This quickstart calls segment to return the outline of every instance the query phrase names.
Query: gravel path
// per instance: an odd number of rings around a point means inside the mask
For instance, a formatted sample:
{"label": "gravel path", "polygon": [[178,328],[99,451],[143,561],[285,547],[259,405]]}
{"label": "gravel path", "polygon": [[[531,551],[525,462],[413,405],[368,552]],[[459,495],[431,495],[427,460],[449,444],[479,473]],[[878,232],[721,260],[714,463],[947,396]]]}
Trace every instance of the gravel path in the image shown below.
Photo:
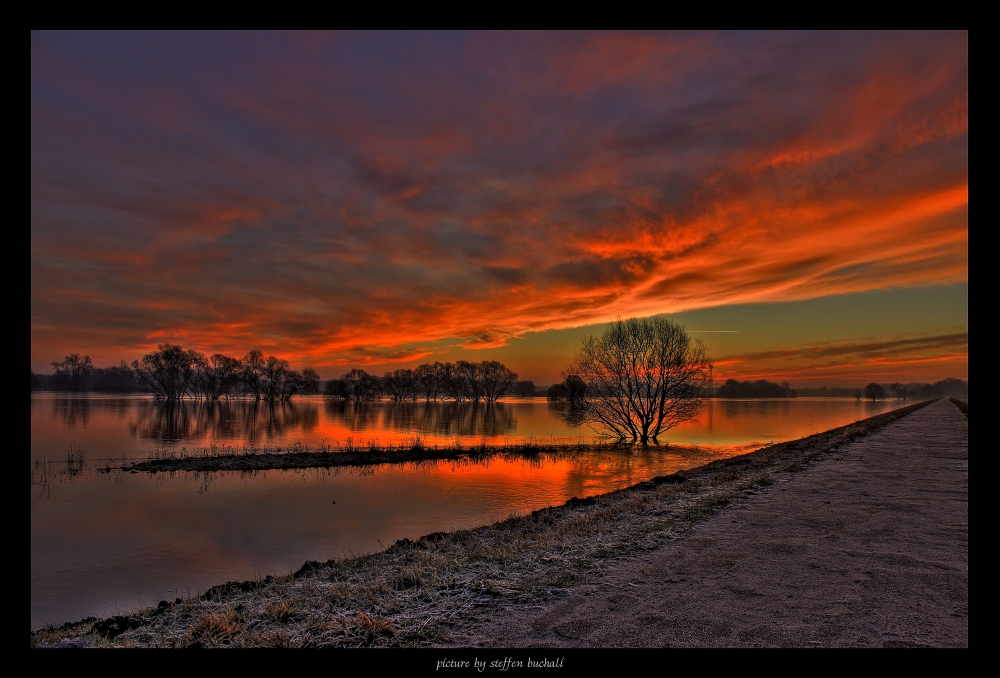
{"label": "gravel path", "polygon": [[555,597],[538,606],[511,608],[489,621],[471,625],[467,622],[453,636],[454,645],[517,647],[717,647],[968,646],[968,419],[945,398],[842,448],[801,471],[777,476],[775,484],[699,525],[682,538],[632,558],[609,563],[570,590],[552,592]]}

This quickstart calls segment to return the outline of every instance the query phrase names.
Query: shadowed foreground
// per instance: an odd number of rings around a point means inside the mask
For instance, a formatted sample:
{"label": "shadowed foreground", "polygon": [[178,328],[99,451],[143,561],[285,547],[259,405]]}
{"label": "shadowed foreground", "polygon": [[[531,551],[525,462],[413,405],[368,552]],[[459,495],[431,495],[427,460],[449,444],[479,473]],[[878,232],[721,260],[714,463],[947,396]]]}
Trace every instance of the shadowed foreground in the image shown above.
{"label": "shadowed foreground", "polygon": [[699,524],[684,537],[641,555],[611,563],[569,590],[563,598],[541,605],[513,607],[490,623],[454,633],[454,644],[525,647],[804,646],[968,646],[968,419],[949,400],[940,400],[867,436],[848,443],[804,472],[777,475],[774,485],[732,505],[729,510]]}

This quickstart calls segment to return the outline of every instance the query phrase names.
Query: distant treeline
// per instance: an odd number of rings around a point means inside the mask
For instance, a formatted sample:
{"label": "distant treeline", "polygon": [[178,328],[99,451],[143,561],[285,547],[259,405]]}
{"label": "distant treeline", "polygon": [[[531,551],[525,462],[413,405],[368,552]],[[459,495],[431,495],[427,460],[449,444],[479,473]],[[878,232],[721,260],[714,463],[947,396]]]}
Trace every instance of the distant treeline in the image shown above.
{"label": "distant treeline", "polygon": [[[704,397],[739,398],[791,398],[796,397],[796,391],[791,389],[786,381],[780,384],[764,380],[741,382],[731,379],[716,389],[707,388],[700,393]],[[578,375],[570,374],[561,383],[551,386],[548,390],[548,399],[555,400],[577,402],[584,400],[587,396],[587,388],[585,383]]]}
{"label": "distant treeline", "polygon": [[[738,399],[759,398],[834,397],[850,397],[858,399],[878,400],[888,398],[922,400],[940,397],[968,398],[968,382],[951,377],[934,383],[913,382],[905,384],[899,383],[878,384],[873,382],[862,388],[827,387],[791,389],[788,381],[777,383],[766,380],[744,381],[728,379],[720,386],[705,390],[704,397],[713,397]],[[578,402],[586,397],[586,386],[577,375],[568,375],[563,382],[548,388],[548,399]]]}
{"label": "distant treeline", "polygon": [[52,364],[55,372],[50,375],[31,374],[31,388],[63,391],[134,392],[150,393],[159,398],[174,400],[186,397],[199,399],[216,400],[222,397],[251,397],[257,400],[276,401],[287,400],[297,393],[314,393],[318,391],[319,375],[309,367],[299,372],[290,369],[288,361],[271,356],[265,357],[259,349],[252,349],[241,359],[219,354],[210,356],[172,344],[160,344],[157,350],[128,365],[123,360],[119,367],[95,368],[90,357],[74,353]]}
{"label": "distant treeline", "polygon": [[[122,361],[119,367],[95,368],[90,357],[74,353],[52,364],[55,371],[49,375],[31,373],[31,389],[82,392],[149,393],[166,400],[188,398],[212,400],[247,397],[267,401],[286,401],[296,394],[314,394],[319,392],[319,376],[313,369],[291,370],[288,362],[253,349],[240,359],[220,354],[210,356],[172,344],[161,344],[156,351],[129,365]],[[334,399],[369,401],[387,397],[395,401],[414,400],[421,396],[428,400],[450,400],[492,403],[504,395],[534,397],[537,391],[532,381],[517,381],[517,374],[496,360],[477,363],[460,362],[424,364],[414,369],[401,369],[386,373],[380,378],[360,369],[352,370],[340,378],[325,382],[324,395]]]}
{"label": "distant treeline", "polygon": [[459,402],[463,401],[492,403],[504,395],[531,397],[535,396],[535,387],[532,381],[517,381],[518,375],[498,361],[478,362],[458,361],[454,363],[443,363],[423,364],[414,369],[400,369],[385,373],[381,379],[360,369],[353,369],[340,378],[327,382],[323,394],[331,398],[361,402],[387,397],[395,401],[416,400],[421,397],[427,401],[450,399]]}
{"label": "distant treeline", "polygon": [[968,398],[968,381],[952,378],[948,378],[932,383],[921,382],[899,383],[881,383],[873,382],[862,388],[855,389],[847,388],[800,388],[796,391],[800,397],[851,397],[867,399],[885,399],[926,400],[934,398],[945,397]]}
{"label": "distant treeline", "polygon": [[[31,389],[78,392],[147,393],[168,400],[183,398],[208,399],[243,397],[270,401],[287,400],[294,395],[319,393],[319,376],[313,369],[291,370],[288,362],[253,349],[240,359],[216,353],[210,356],[175,345],[160,344],[158,350],[129,365],[123,360],[118,367],[96,368],[89,357],[75,353],[53,363],[53,374],[31,373]],[[325,383],[324,395],[334,399],[369,401],[387,397],[395,401],[424,399],[481,402],[494,402],[502,396],[533,397],[545,394],[551,400],[579,401],[587,397],[585,382],[574,374],[540,392],[532,381],[518,381],[516,373],[497,361],[422,364],[414,369],[401,369],[385,373],[381,378],[358,368]],[[968,381],[948,378],[934,383],[917,382],[880,384],[873,382],[862,388],[827,387],[790,389],[788,382],[726,380],[722,386],[705,391],[705,397],[739,398],[851,397],[870,399],[891,398],[921,400],[940,397],[968,398]]]}
{"label": "distant treeline", "polygon": [[722,398],[797,398],[797,391],[790,388],[789,382],[774,383],[767,380],[745,381],[740,381],[729,379],[715,390],[715,396]]}

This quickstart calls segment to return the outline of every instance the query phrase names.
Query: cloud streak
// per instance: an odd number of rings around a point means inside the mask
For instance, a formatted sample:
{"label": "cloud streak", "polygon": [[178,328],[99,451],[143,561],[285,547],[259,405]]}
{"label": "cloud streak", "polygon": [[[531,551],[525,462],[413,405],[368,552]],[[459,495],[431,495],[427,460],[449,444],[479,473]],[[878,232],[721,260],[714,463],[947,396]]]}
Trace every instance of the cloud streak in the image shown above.
{"label": "cloud streak", "polygon": [[237,354],[257,345],[303,364],[335,366],[368,359],[357,347],[402,361],[446,337],[471,348],[495,347],[527,332],[578,326],[616,317],[766,300],[795,300],[888,287],[958,282],[968,279],[968,41],[966,33],[816,34],[31,34],[31,309],[33,365],[82,349],[108,361],[136,355],[165,340]]}
{"label": "cloud streak", "polygon": [[968,374],[968,331],[936,335],[861,341],[848,341],[812,344],[769,351],[761,351],[726,357],[715,362],[716,373],[720,379],[782,378],[801,385],[824,384],[848,378],[875,380],[906,379],[916,371],[928,379]]}

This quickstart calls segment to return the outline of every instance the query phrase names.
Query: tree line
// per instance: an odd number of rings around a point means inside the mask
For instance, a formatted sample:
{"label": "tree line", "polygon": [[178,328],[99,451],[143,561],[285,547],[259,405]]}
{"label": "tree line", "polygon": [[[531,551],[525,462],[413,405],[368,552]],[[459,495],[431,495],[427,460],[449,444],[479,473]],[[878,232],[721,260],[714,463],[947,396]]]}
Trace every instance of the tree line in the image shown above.
{"label": "tree line", "polygon": [[849,388],[801,388],[797,390],[799,397],[854,397],[858,399],[878,400],[890,398],[902,400],[924,400],[949,396],[961,398],[968,398],[968,381],[954,378],[947,378],[936,382],[883,383],[871,382],[861,389]]}
{"label": "tree line", "polygon": [[[728,379],[719,387],[704,386],[702,396],[738,399],[816,397],[838,397],[874,400],[879,400],[891,398],[905,400],[909,399],[920,400],[949,396],[961,398],[968,398],[968,382],[953,378],[947,378],[934,383],[917,382],[903,383],[870,383],[863,388],[841,387],[790,388],[789,382],[785,381],[778,383],[767,380],[743,381]],[[577,374],[567,374],[563,382],[549,386],[547,393],[548,399],[579,404],[588,396],[587,386]]]}
{"label": "tree line", "polygon": [[789,382],[775,383],[764,379],[753,381],[738,381],[734,379],[729,379],[716,389],[714,395],[721,398],[794,398],[798,395],[796,391],[790,388]]}
{"label": "tree line", "polygon": [[265,357],[261,350],[253,349],[240,359],[218,353],[208,356],[200,352],[165,343],[159,345],[157,350],[128,365],[123,360],[119,367],[95,368],[90,357],[74,353],[51,363],[55,372],[50,375],[31,374],[32,388],[75,391],[148,392],[159,398],[169,400],[188,398],[215,400],[225,397],[247,397],[267,401],[286,401],[297,393],[318,393],[319,375],[309,367],[300,371],[291,370],[288,361],[272,356]]}
{"label": "tree line", "polygon": [[338,379],[331,380],[325,385],[324,396],[357,402],[376,400],[384,396],[394,401],[416,400],[421,397],[426,401],[446,400],[493,403],[503,395],[534,395],[534,384],[529,381],[518,382],[517,374],[498,361],[471,362],[459,360],[455,363],[441,363],[423,364],[414,369],[399,369],[386,373],[380,378],[361,369],[353,369]]}
{"label": "tree line", "polygon": [[[55,371],[50,375],[31,373],[31,388],[68,391],[145,392],[166,400],[190,398],[214,401],[222,398],[249,397],[259,401],[286,401],[296,394],[314,394],[319,392],[320,377],[313,369],[291,370],[288,361],[265,355],[258,349],[251,350],[241,359],[217,353],[210,356],[168,343],[128,365],[123,360],[119,367],[95,368],[90,357],[74,353],[51,363]],[[378,400],[386,396],[394,401],[416,400],[421,397],[428,401],[446,400],[493,403],[503,395],[534,397],[536,388],[532,381],[518,381],[516,373],[498,361],[458,362],[423,364],[414,369],[399,369],[386,373],[380,378],[361,369],[353,369],[341,377],[327,382],[323,392],[327,397],[357,402]]]}

